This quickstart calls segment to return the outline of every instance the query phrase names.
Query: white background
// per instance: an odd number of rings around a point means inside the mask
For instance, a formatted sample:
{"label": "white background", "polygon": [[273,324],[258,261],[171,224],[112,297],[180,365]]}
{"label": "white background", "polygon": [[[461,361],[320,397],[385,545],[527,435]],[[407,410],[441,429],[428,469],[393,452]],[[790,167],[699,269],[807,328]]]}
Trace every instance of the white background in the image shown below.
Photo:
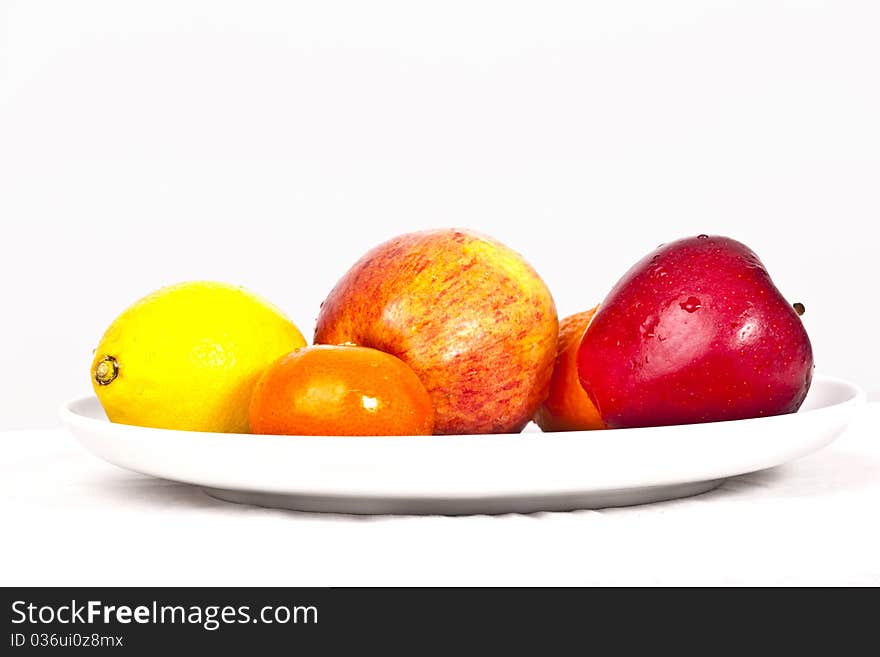
{"label": "white background", "polygon": [[875,2],[610,1],[606,2],[228,2],[6,1],[0,11],[0,429],[53,426],[58,402],[87,391],[90,354],[107,324],[128,304],[160,285],[197,278],[241,283],[279,304],[310,336],[320,301],[343,271],[366,249],[400,232],[436,226],[466,226],[488,232],[523,253],[545,278],[563,315],[594,306],[631,263],[662,242],[702,232],[728,234],[753,247],[789,300],[805,302],[818,370],[857,381],[878,399],[877,223],[880,213],[880,6]]}

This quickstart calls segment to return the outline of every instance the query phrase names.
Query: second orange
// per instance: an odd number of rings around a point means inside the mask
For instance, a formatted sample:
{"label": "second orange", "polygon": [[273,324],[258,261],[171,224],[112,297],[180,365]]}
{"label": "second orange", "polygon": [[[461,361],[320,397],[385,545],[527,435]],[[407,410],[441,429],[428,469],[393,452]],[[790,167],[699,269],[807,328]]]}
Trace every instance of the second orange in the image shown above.
{"label": "second orange", "polygon": [[581,385],[578,377],[577,360],[579,346],[584,333],[598,307],[569,316],[560,322],[560,328],[556,359],[550,385],[549,395],[537,412],[534,419],[544,432],[603,429],[605,426],[596,408]]}

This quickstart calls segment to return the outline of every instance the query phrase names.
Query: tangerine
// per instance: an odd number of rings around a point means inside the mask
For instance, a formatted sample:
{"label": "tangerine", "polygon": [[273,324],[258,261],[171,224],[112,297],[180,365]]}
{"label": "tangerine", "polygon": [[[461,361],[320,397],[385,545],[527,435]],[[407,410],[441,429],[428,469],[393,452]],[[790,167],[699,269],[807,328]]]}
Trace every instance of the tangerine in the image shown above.
{"label": "tangerine", "polygon": [[274,362],[265,372],[256,386],[250,405],[250,428],[252,433],[298,435],[427,435],[433,433],[434,411],[428,392],[412,369],[404,362],[393,355],[371,348],[349,345],[316,345],[298,349]]}

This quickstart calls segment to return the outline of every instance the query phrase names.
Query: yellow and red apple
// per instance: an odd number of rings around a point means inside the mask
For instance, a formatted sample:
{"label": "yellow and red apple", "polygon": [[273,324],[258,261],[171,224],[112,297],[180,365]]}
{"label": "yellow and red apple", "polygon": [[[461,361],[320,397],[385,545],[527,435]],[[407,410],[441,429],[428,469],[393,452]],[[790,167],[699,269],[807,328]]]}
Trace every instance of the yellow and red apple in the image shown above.
{"label": "yellow and red apple", "polygon": [[322,305],[315,334],[315,343],[332,344],[352,343],[387,351],[408,363],[428,390],[435,408],[435,434],[458,434],[520,432],[547,396],[557,348],[558,320],[554,301],[544,281],[520,255],[492,238],[468,230],[443,229],[403,234],[369,251],[341,278]]}

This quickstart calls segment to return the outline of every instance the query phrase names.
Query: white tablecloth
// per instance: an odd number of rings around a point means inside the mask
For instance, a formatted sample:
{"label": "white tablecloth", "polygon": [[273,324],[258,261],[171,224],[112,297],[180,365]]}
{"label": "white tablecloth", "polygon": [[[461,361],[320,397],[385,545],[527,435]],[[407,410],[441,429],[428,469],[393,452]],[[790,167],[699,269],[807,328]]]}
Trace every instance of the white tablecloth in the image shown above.
{"label": "white tablecloth", "polygon": [[301,513],[233,505],[209,498],[196,488],[133,474],[102,462],[85,451],[63,430],[0,433],[0,516],[3,525],[0,543],[0,585],[348,585],[843,584],[880,584],[880,404],[869,404],[842,438],[823,450],[782,467],[729,480],[717,490],[694,498],[629,508],[525,515],[453,517],[363,517]]}

